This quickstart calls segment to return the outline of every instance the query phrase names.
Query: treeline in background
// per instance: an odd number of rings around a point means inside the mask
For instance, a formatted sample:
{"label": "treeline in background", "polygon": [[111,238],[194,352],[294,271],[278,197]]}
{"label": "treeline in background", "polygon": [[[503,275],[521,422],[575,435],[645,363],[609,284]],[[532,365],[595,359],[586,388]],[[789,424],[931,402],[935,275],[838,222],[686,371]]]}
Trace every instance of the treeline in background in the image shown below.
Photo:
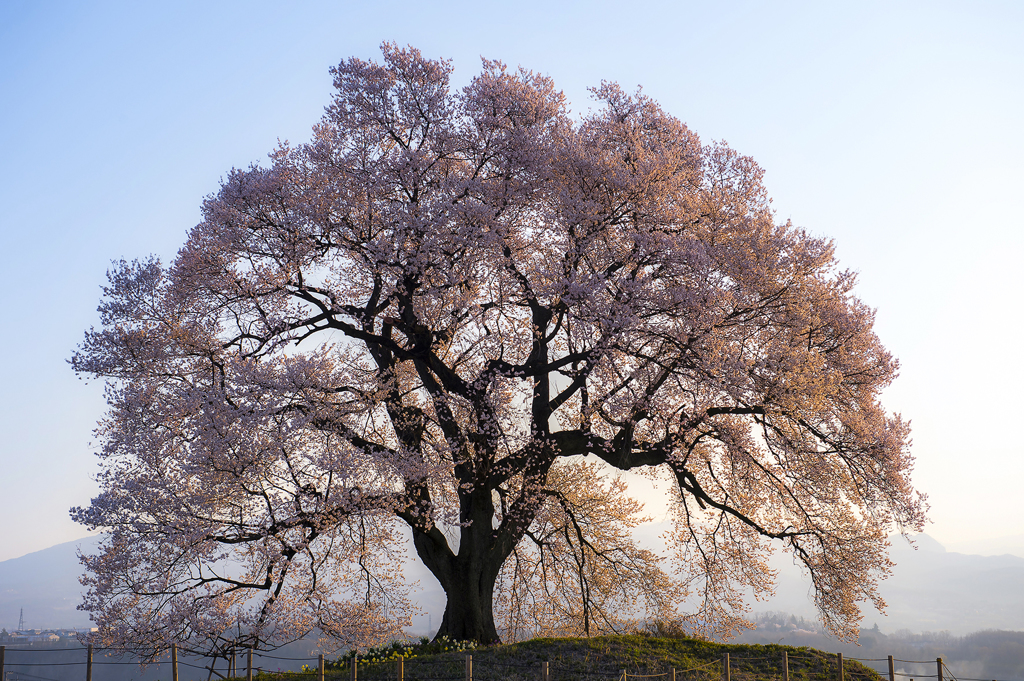
{"label": "treeline in background", "polygon": [[[947,631],[914,633],[905,628],[886,635],[876,625],[869,629],[861,629],[858,643],[842,642],[828,635],[817,621],[781,612],[768,612],[755,615],[756,628],[742,633],[731,642],[741,643],[779,643],[783,645],[812,647],[831,652],[842,652],[846,658],[885,660],[889,654],[898,660],[931,661],[932,667],[896,662],[897,672],[925,675],[934,674],[934,660],[941,656],[952,672],[960,677],[1014,681],[1024,679],[1024,631],[984,630],[956,637]],[[887,671],[887,661],[864,663],[880,671]]]}

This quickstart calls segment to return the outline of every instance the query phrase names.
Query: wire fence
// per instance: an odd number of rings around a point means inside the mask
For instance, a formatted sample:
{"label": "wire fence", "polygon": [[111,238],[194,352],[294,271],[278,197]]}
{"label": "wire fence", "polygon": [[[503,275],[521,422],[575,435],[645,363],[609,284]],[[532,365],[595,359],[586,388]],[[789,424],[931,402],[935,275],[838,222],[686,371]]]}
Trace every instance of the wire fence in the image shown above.
{"label": "wire fence", "polygon": [[[346,681],[628,681],[635,679],[661,679],[668,681],[893,681],[935,679],[939,681],[1007,681],[956,676],[940,657],[933,660],[909,660],[897,658],[844,658],[842,653],[779,653],[760,656],[724,656],[704,663],[678,668],[666,662],[652,659],[631,669],[615,669],[597,659],[576,663],[546,660],[527,664],[486,657],[475,664],[472,652],[461,657],[449,654],[440,659],[403,658],[367,663],[355,658],[328,662],[323,655],[292,657],[250,650],[208,658],[179,656],[175,645],[151,664],[169,665],[171,681],[183,681],[182,670],[197,670],[208,678],[257,680]],[[77,648],[11,649],[0,645],[0,681],[104,681],[113,677],[109,667],[139,665],[138,661],[96,656],[105,653],[117,655],[125,651],[90,646]],[[281,670],[280,662],[300,664],[302,670]],[[40,661],[40,654],[71,653],[53,658]],[[36,659],[28,660],[25,653],[32,653]],[[159,651],[147,651],[152,658]]]}

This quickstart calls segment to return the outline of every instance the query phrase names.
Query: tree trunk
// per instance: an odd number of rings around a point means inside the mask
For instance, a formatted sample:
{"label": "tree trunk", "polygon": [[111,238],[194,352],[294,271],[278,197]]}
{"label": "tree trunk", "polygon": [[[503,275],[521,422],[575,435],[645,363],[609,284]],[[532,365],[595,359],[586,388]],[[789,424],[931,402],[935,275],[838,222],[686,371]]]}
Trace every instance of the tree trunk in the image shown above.
{"label": "tree trunk", "polygon": [[452,640],[471,640],[484,644],[501,642],[494,623],[493,598],[495,585],[504,557],[492,546],[485,546],[483,552],[470,545],[475,543],[468,533],[463,535],[459,554],[453,554],[447,544],[441,545],[436,536],[429,536],[420,532],[414,532],[414,544],[420,557],[426,566],[438,580],[446,594],[447,602],[445,612],[436,637],[445,636]]}
{"label": "tree trunk", "polygon": [[482,644],[499,643],[500,639],[496,630],[493,609],[493,593],[497,574],[486,571],[472,576],[468,575],[464,579],[456,578],[453,584],[445,587],[447,601],[442,623],[437,633],[437,637],[446,636],[452,640],[472,640]]}
{"label": "tree trunk", "polygon": [[446,636],[452,640],[472,640],[482,644],[500,643],[494,619],[493,600],[496,581],[502,566],[511,550],[497,541],[487,522],[479,521],[462,529],[458,554],[453,553],[444,536],[436,527],[427,532],[414,529],[413,536],[417,554],[439,582],[446,594],[447,602],[442,622],[436,636]]}

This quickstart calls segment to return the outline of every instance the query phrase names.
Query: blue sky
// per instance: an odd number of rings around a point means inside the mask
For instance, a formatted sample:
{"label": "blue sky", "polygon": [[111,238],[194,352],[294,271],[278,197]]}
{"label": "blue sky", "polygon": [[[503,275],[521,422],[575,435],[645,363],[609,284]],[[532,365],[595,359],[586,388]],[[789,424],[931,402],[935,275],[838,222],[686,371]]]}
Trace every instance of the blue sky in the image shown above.
{"label": "blue sky", "polygon": [[229,168],[262,161],[279,139],[303,142],[330,98],[329,66],[349,56],[377,58],[381,41],[391,40],[454,60],[456,85],[467,82],[484,55],[550,75],[579,112],[588,108],[587,89],[607,78],[633,90],[638,85],[707,140],[721,139],[761,163],[779,218],[836,239],[841,263],[860,272],[859,296],[878,309],[878,333],[903,364],[902,376],[884,397],[888,406],[914,421],[915,482],[932,497],[932,535],[952,548],[1024,551],[1024,450],[1015,395],[1024,381],[1022,346],[1024,128],[1024,4],[1012,2],[704,2],[576,2],[295,2],[36,2],[3,0],[0,10],[0,354],[0,515],[3,528],[0,561],[82,535],[66,516],[69,506],[85,504],[94,491],[91,429],[103,412],[102,386],[78,382],[64,362],[91,323],[109,261],[156,254],[169,261],[199,215],[199,204]]}

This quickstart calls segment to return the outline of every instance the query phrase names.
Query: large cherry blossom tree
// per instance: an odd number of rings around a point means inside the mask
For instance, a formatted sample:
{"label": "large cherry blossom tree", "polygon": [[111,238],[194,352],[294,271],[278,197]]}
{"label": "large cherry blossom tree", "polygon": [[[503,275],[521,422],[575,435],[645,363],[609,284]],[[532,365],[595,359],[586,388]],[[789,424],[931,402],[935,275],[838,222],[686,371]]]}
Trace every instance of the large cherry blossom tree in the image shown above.
{"label": "large cherry blossom tree", "polygon": [[[450,88],[450,63],[385,44],[382,64],[349,58],[334,69],[335,98],[307,144],[278,147],[267,165],[231,171],[169,267],[153,260],[116,265],[101,306],[102,328],[90,330],[71,362],[77,372],[106,379],[109,413],[99,426],[102,493],[74,517],[109,532],[98,555],[85,557],[88,607],[109,641],[136,647],[177,640],[207,651],[272,644],[314,629],[354,646],[395,635],[410,613],[400,575],[402,531],[448,596],[440,634],[486,642],[498,640],[495,606],[506,623],[547,620],[547,630],[600,631],[631,598],[617,584],[649,597],[640,612],[689,605],[683,623],[705,633],[725,633],[741,620],[744,590],[770,591],[769,552],[788,550],[810,575],[822,619],[837,633],[853,632],[862,602],[882,606],[877,587],[888,571],[887,535],[922,527],[925,502],[912,488],[908,425],[878,402],[898,367],[873,332],[873,311],[853,295],[855,276],[837,265],[831,242],[775,220],[758,165],[722,144],[708,144],[650,99],[606,83],[593,90],[595,111],[574,119],[550,79],[492,61],[461,91]],[[675,521],[665,562],[632,544],[628,530],[639,511],[608,471],[651,471],[666,481]]]}

